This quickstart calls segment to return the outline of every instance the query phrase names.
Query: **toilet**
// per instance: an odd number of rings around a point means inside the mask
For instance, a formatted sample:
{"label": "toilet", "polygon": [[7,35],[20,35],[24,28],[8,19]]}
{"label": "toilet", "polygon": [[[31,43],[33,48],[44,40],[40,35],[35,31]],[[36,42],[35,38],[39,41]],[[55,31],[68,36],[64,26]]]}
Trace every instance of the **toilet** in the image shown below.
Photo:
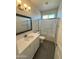
{"label": "toilet", "polygon": [[40,42],[41,43],[43,43],[46,38],[43,36],[39,36]]}

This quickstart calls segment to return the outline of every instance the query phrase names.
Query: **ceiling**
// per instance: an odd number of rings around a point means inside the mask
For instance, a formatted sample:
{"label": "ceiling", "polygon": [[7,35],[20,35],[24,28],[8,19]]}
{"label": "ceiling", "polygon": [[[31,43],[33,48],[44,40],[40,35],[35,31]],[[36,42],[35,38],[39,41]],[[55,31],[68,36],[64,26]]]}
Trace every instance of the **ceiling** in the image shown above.
{"label": "ceiling", "polygon": [[60,3],[62,0],[30,0],[40,11],[44,11],[53,9],[58,8]]}

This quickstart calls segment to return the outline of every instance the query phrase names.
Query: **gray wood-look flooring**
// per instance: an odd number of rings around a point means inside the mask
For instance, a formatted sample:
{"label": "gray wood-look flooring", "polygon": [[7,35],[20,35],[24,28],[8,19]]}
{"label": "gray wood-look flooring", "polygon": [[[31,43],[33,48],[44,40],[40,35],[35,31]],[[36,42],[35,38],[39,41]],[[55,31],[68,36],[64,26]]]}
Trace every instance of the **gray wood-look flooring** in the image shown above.
{"label": "gray wood-look flooring", "polygon": [[39,48],[34,56],[34,58],[32,59],[54,59],[55,46],[54,42],[50,42],[46,40],[42,43],[41,43]]}

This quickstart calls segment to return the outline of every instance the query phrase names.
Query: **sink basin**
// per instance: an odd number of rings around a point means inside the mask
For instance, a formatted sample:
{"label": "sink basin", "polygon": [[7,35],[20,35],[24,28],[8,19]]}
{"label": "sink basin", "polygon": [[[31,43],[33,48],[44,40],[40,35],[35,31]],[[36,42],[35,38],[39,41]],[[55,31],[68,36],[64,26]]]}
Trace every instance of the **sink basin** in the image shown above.
{"label": "sink basin", "polygon": [[28,41],[34,37],[35,36],[28,36],[23,39],[26,41]]}
{"label": "sink basin", "polygon": [[33,38],[35,36],[29,36],[26,38]]}

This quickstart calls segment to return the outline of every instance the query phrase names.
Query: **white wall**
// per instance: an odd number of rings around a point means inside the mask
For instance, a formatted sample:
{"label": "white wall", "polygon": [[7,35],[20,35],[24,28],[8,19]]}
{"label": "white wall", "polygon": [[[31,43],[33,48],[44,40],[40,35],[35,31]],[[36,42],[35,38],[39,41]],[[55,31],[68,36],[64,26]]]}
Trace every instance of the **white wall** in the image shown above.
{"label": "white wall", "polygon": [[[57,21],[59,19],[48,19],[46,20],[40,20],[39,23],[39,27],[40,33],[46,37],[47,39],[47,40],[51,41],[55,41],[54,37],[55,38],[56,27]],[[52,14],[56,14],[57,17],[57,13],[58,9],[56,8],[54,9],[49,10],[45,11],[42,11],[41,13],[42,17],[44,15]]]}
{"label": "white wall", "polygon": [[[33,28],[34,30],[32,31],[36,31],[35,32],[39,30],[39,31],[41,34],[42,35],[46,36],[47,40],[51,41],[55,41],[54,37],[55,38],[56,27],[57,23],[56,25],[58,19],[51,19],[49,20],[50,19],[46,20],[39,19],[41,20],[35,20],[31,21],[33,22]],[[57,17],[58,8],[54,8],[56,9],[46,10],[48,11],[42,11],[41,14],[42,15],[52,14],[55,13]],[[38,23],[39,21],[39,25]]]}
{"label": "white wall", "polygon": [[55,59],[62,59],[62,21],[60,19],[59,24],[59,25],[57,33],[57,39],[56,43],[57,43],[55,50]]}
{"label": "white wall", "polygon": [[61,3],[58,9],[57,19],[58,18],[62,18],[62,5]]}
{"label": "white wall", "polygon": [[55,36],[56,28],[57,19],[49,19],[51,20],[47,19],[49,20],[40,20],[39,23],[39,28],[41,35],[42,35],[46,36],[47,40],[52,41],[54,41]]}
{"label": "white wall", "polygon": [[39,23],[38,25],[39,20],[32,20],[32,26],[33,24],[32,28],[33,30],[31,31],[37,32],[39,30],[38,26],[39,28]]}
{"label": "white wall", "polygon": [[[34,27],[36,32],[38,29],[41,34],[42,35],[43,35],[48,39],[46,40],[53,41],[54,41],[55,36],[55,32],[56,28],[57,19],[51,19],[45,20],[42,19],[38,20],[33,20],[33,24],[34,22],[33,26],[34,24],[33,29]],[[46,11],[42,11],[41,13],[41,16],[44,15],[55,13],[57,16],[57,8],[49,10]],[[38,24],[38,22],[39,22],[39,23]]]}
{"label": "white wall", "polygon": [[56,45],[57,43],[55,50],[55,58],[53,59],[62,59],[62,5],[60,5],[58,11],[58,16],[57,16],[59,20],[58,23],[57,30],[57,32],[56,35],[57,33],[56,38]]}
{"label": "white wall", "polygon": [[[51,41],[55,41],[54,37],[55,38],[56,27],[57,23],[57,20],[59,19],[49,19],[47,20],[35,20],[31,21],[33,22],[33,28],[34,30],[33,31],[35,32],[39,30],[40,34],[45,36],[47,39],[47,40]],[[38,22],[39,22],[39,23],[38,24]]]}

